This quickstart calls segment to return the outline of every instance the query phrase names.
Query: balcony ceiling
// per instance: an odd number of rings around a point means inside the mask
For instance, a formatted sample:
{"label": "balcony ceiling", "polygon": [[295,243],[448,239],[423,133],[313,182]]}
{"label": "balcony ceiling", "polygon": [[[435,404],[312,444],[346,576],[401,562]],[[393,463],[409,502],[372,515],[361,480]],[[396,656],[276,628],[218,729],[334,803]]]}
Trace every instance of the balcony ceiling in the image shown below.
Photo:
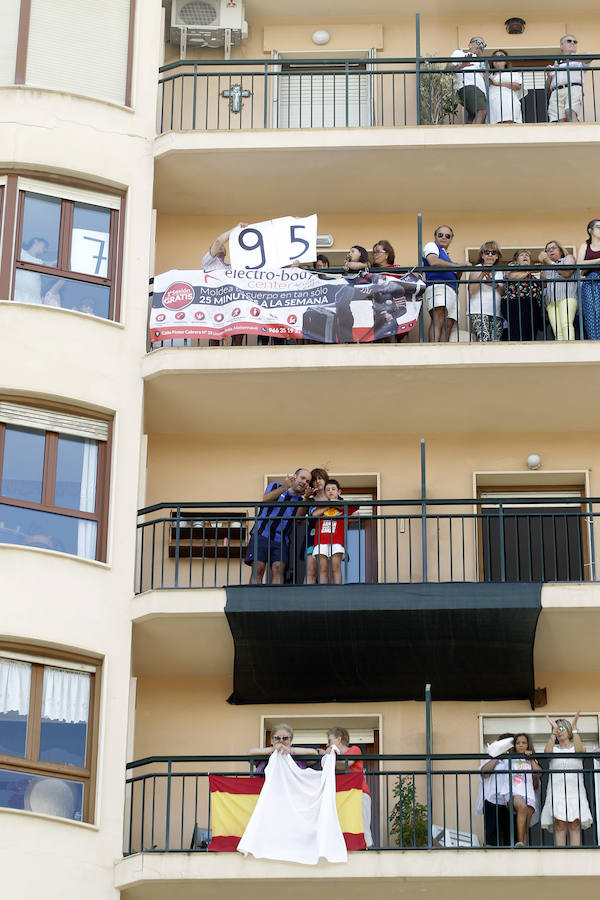
{"label": "balcony ceiling", "polygon": [[[145,395],[145,429],[147,433],[264,434],[352,433],[358,426],[363,434],[502,431],[575,431],[589,428],[591,408],[600,383],[597,343],[579,341],[568,344],[402,344],[221,348],[177,348],[155,350],[144,359]],[[313,397],[322,395],[324,384],[336,401],[336,415],[332,420],[326,403],[315,406]]]}
{"label": "balcony ceiling", "polygon": [[[553,190],[557,172],[593,171],[597,163],[599,124],[526,125],[466,126],[329,129],[232,132],[186,132],[165,134],[155,141],[155,205],[162,214],[249,216],[249,222],[281,215],[303,215],[307,213],[397,212],[431,212],[446,208],[456,211],[470,211],[484,205],[487,210],[554,210],[590,207],[589,181],[584,178],[570,178],[567,191]],[[375,168],[383,177],[378,179],[370,177]]]}

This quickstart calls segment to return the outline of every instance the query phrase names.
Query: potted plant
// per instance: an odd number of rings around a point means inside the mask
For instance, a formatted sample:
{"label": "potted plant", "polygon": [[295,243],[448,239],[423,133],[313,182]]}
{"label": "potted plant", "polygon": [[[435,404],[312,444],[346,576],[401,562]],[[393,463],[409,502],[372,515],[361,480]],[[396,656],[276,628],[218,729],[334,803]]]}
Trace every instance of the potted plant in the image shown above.
{"label": "potted plant", "polygon": [[394,842],[402,848],[427,847],[428,839],[427,806],[416,801],[415,781],[413,775],[401,775],[394,786],[392,793],[396,802],[390,813],[390,834],[394,836]]}
{"label": "potted plant", "polygon": [[433,57],[429,57],[421,64],[419,89],[420,93],[421,117],[420,124],[427,124],[434,125],[441,124],[446,120],[453,123],[458,104],[452,74],[448,72],[443,64],[436,63]]}

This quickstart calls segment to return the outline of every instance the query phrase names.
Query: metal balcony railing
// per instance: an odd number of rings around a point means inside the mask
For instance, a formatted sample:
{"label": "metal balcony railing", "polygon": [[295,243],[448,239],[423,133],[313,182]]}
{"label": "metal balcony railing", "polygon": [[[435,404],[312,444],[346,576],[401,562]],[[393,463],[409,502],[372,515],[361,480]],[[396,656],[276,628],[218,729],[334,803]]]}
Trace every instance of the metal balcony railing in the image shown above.
{"label": "metal balcony railing", "polygon": [[[449,275],[444,299],[435,298],[436,309],[441,313],[451,341],[462,343],[497,342],[541,342],[550,343],[600,339],[595,320],[594,309],[600,301],[600,268],[595,268],[593,263],[566,265],[534,263],[521,265],[509,262],[493,266],[454,264],[450,267],[436,266],[434,274],[439,280],[427,284],[440,284],[439,274]],[[357,288],[356,299],[349,306],[356,316],[355,303],[375,304],[368,295],[360,293],[360,283],[377,274],[390,275],[417,274],[425,281],[432,276],[432,269],[421,265],[409,267],[397,265],[384,268],[370,267],[362,278],[353,278],[341,267],[316,270],[320,277],[345,278]],[[436,338],[429,328],[428,295],[427,291],[419,296],[422,302],[417,324],[412,330],[396,337],[413,342],[428,343]],[[148,328],[148,349],[177,346],[206,346],[208,339],[181,338],[153,342]],[[296,344],[299,340],[245,335],[244,342],[279,345]],[[204,307],[207,324],[215,311],[208,305]],[[370,343],[374,333],[370,330],[368,339],[359,339],[361,343]],[[420,230],[418,244],[422,248]],[[393,336],[382,340],[394,341]]]}
{"label": "metal balcony railing", "polygon": [[[341,564],[342,583],[396,584],[431,582],[573,582],[596,581],[595,530],[599,499],[561,494],[544,498],[520,496],[469,499],[364,501],[356,514],[349,514],[349,503],[342,503],[346,551]],[[272,566],[283,546],[276,533],[279,525],[287,532],[283,544],[287,560],[284,579],[285,584],[304,584],[310,577],[306,550],[314,544],[316,519],[308,516],[306,503],[289,504],[252,502],[201,502],[158,503],[138,511],[135,593],[149,590],[215,588],[260,581],[257,562],[244,563],[248,553],[256,561],[262,541],[265,562],[264,583],[273,579]],[[330,568],[324,578],[320,570],[314,577],[317,584],[334,580]],[[265,530],[266,515],[270,514],[271,529]]]}
{"label": "metal balcony railing", "polygon": [[[483,780],[480,772],[481,756],[473,754],[425,754],[407,755],[374,755],[352,756],[351,761],[363,760],[371,802],[371,832],[376,850],[467,849],[514,846],[518,840],[513,785],[522,780],[522,769],[517,776],[517,756],[507,756],[509,773],[507,794],[503,804],[486,807],[487,822],[479,811],[478,799]],[[245,778],[256,773],[254,767],[258,760],[241,756],[155,756],[127,763],[124,856],[142,852],[155,853],[207,850],[212,834],[211,806],[208,775],[224,775]],[[588,807],[592,812],[593,825],[580,832],[581,846],[598,849],[598,813],[595,802],[599,774],[595,774],[593,754],[558,754],[534,753],[541,768],[537,790],[530,783],[525,796],[526,802],[541,811],[547,802],[547,816],[558,819],[562,796],[578,809],[580,821],[587,823]],[[531,848],[550,849],[557,846],[556,831],[545,830],[538,822],[527,829],[527,843]],[[556,765],[559,759],[568,767],[549,774],[551,760]],[[306,761],[318,768],[320,762],[315,750],[314,762],[305,756]]]}
{"label": "metal balcony railing", "polygon": [[[242,60],[179,60],[159,67],[158,132],[173,131],[238,131],[242,130],[420,126],[425,125],[461,124],[468,121],[455,71],[450,67],[458,61],[450,56],[435,58],[419,55],[403,58],[350,58]],[[600,116],[598,96],[600,68],[590,53],[571,56],[569,68],[561,66],[565,56],[551,55],[511,55],[504,85],[493,85],[498,72],[490,55],[480,58],[488,122],[522,120],[541,124],[562,116],[562,104],[545,80],[553,73],[558,92],[568,96],[569,119],[596,123]],[[535,97],[535,102],[527,102],[527,93]]]}

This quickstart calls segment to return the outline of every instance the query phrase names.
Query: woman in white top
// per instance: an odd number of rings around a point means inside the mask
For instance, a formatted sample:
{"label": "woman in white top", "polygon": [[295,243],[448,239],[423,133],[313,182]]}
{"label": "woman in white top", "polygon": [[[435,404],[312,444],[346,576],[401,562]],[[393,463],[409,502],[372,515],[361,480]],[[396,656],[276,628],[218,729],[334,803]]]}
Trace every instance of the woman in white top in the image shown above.
{"label": "woman in white top", "polygon": [[533,745],[528,733],[517,733],[514,739],[514,750],[517,757],[510,760],[509,775],[511,783],[509,793],[506,798],[507,805],[512,802],[515,815],[516,834],[517,840],[515,844],[517,848],[527,846],[529,826],[539,819],[537,794],[539,785],[539,777],[537,773],[541,771],[541,767],[533,757]]}
{"label": "woman in white top", "polygon": [[[551,774],[541,818],[541,826],[550,831],[555,830],[555,846],[566,846],[567,828],[569,833],[569,846],[581,846],[581,829],[589,828],[593,822],[582,773],[574,770],[583,770],[582,759],[557,758],[550,761]],[[566,719],[553,720],[547,716],[552,732],[545,748],[546,753],[584,753],[584,748],[576,728],[579,712],[570,724]]]}
{"label": "woman in white top", "polygon": [[[504,290],[501,271],[496,271],[494,275],[491,270],[469,273],[469,300],[467,313],[472,330],[479,342],[502,341],[503,331],[503,319],[501,313],[501,295]],[[501,249],[495,241],[486,241],[480,249],[476,266],[497,266],[501,260]]]}
{"label": "woman in white top", "polygon": [[522,123],[522,113],[520,101],[522,89],[522,73],[511,70],[507,52],[499,48],[494,52],[490,61],[488,74],[489,84],[489,109],[488,122],[492,124],[512,122]]}

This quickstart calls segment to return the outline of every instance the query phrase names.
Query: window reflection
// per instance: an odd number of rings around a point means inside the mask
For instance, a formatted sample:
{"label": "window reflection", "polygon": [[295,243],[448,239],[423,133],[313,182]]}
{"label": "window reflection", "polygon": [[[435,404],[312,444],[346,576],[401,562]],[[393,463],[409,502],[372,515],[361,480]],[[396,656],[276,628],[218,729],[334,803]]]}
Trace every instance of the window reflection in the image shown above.
{"label": "window reflection", "polygon": [[84,520],[69,516],[16,507],[0,503],[0,542],[4,543],[55,550],[89,559],[95,559],[96,553],[97,523],[89,520]]}
{"label": "window reflection", "polygon": [[15,286],[14,299],[21,302],[34,303],[56,307],[70,309],[104,318],[109,318],[110,300],[110,287],[32,272],[21,269],[17,269],[15,276]]}
{"label": "window reflection", "polygon": [[31,664],[23,661],[0,657],[0,754],[19,757],[24,757],[26,750],[27,730],[30,699],[31,675]]}
{"label": "window reflection", "polygon": [[57,266],[62,201],[60,199],[26,191],[24,200],[22,233],[20,255],[20,261],[49,266]]}
{"label": "window reflection", "polygon": [[40,503],[42,498],[42,486],[45,445],[45,432],[38,430],[7,425],[5,433],[5,442],[0,493],[5,496],[21,500]]}
{"label": "window reflection", "polygon": [[52,815],[80,821],[82,817],[83,797],[83,784],[73,781],[15,771],[0,769],[0,807],[32,811],[47,815]]}
{"label": "window reflection", "polygon": [[57,464],[54,505],[93,513],[95,506],[97,461],[97,442],[80,438],[61,435],[58,440]]}

